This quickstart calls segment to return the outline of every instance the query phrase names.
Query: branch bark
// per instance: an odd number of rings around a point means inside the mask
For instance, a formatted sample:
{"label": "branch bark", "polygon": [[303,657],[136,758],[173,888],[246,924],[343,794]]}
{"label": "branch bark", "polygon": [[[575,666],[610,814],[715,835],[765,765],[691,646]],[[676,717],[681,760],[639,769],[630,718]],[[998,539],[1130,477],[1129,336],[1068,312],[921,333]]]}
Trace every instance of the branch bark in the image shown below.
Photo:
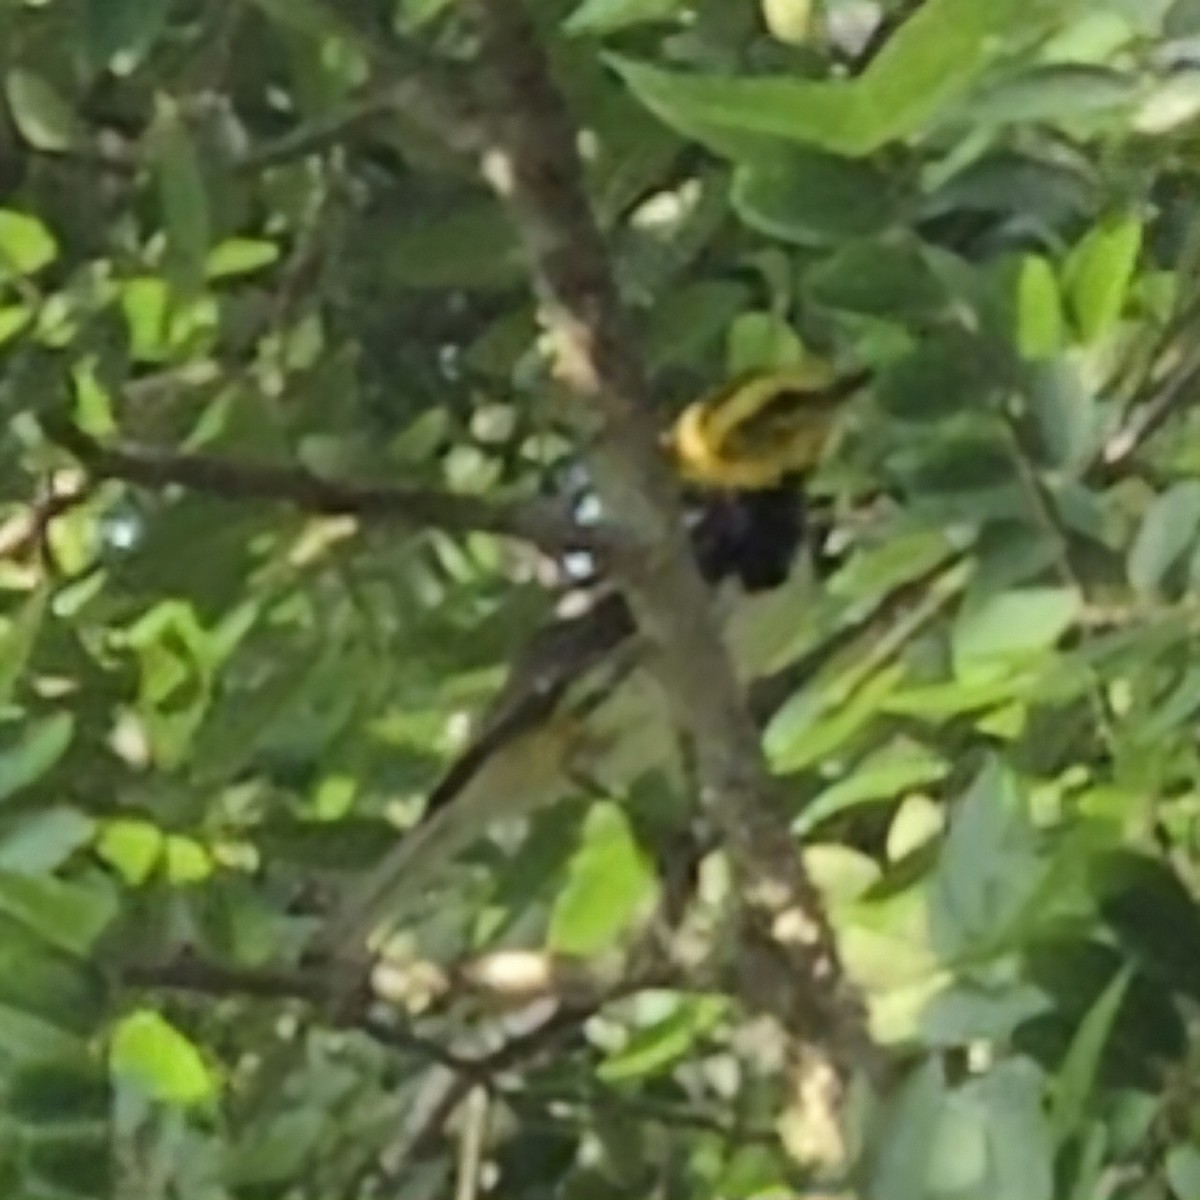
{"label": "branch bark", "polygon": [[611,550],[605,529],[578,524],[561,505],[532,501],[500,503],[478,497],[426,488],[385,485],[354,485],[324,479],[300,467],[250,462],[203,454],[194,454],[140,445],[104,445],[70,425],[46,430],[52,441],[74,454],[94,479],[112,479],[151,489],[178,486],[229,501],[263,500],[284,503],[304,512],[325,515],[348,515],[372,522],[396,522],[454,533],[488,533],[526,541],[552,553],[588,551],[604,558]]}
{"label": "branch bark", "polygon": [[[739,978],[744,1002],[775,1017],[789,1036],[795,1097],[803,1097],[824,1143],[830,1142],[842,1093],[851,1076],[874,1062],[861,1004],[844,979],[836,945],[815,888],[805,874],[787,825],[779,818],[757,730],[740,693],[704,588],[689,554],[674,480],[658,453],[649,385],[633,332],[618,296],[606,251],[584,191],[574,129],[525,6],[518,0],[471,0],[481,39],[480,85],[492,139],[483,159],[484,174],[507,204],[525,242],[555,345],[557,374],[581,404],[598,407],[604,426],[591,466],[608,515],[639,538],[635,550],[615,562],[640,628],[656,647],[660,675],[681,727],[695,742],[701,799],[723,834],[738,881],[741,901]],[[819,1148],[836,1162],[842,1151],[827,1144]]]}

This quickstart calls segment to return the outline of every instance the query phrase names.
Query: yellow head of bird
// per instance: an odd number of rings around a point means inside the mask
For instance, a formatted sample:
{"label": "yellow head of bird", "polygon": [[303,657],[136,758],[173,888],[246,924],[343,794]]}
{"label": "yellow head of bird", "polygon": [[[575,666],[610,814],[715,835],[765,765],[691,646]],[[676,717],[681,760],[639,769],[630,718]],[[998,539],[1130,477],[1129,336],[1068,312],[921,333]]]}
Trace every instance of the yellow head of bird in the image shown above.
{"label": "yellow head of bird", "polygon": [[680,473],[687,482],[701,486],[751,490],[774,487],[788,476],[810,472],[820,459],[833,430],[836,417],[846,399],[866,383],[866,372],[839,377],[829,363],[813,358],[793,367],[741,376],[684,409],[664,439]]}

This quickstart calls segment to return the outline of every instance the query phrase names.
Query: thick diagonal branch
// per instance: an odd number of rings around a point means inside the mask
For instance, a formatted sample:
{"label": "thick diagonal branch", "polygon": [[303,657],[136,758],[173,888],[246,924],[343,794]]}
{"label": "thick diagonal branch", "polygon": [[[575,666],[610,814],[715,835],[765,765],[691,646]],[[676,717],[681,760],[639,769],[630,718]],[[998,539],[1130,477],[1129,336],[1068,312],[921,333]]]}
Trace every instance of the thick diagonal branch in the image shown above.
{"label": "thick diagonal branch", "polygon": [[689,555],[672,477],[657,450],[648,384],[637,345],[615,287],[609,260],[583,188],[575,132],[521,0],[475,0],[472,6],[482,37],[480,80],[492,128],[484,172],[508,205],[526,244],[556,346],[558,373],[580,402],[597,406],[604,430],[592,463],[604,506],[620,525],[639,533],[639,546],[616,564],[640,627],[656,646],[661,677],[681,725],[694,741],[703,800],[720,825],[740,882],[744,917],[742,935],[756,967],[744,981],[747,1001],[773,1013],[799,1044],[821,1044],[840,1083],[870,1055],[860,1006],[845,985],[831,929],[775,804],[756,729],[740,693],[703,585]]}

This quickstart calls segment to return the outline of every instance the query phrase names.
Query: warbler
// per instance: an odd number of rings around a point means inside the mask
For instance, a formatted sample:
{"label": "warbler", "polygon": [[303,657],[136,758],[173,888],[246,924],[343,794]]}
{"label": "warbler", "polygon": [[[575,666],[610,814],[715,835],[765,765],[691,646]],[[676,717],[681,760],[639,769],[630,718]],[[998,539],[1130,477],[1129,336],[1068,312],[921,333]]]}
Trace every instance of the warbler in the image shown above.
{"label": "warbler", "polygon": [[[497,817],[528,812],[565,795],[585,777],[587,786],[612,793],[671,756],[676,743],[666,722],[666,707],[631,610],[619,591],[606,590],[580,615],[557,619],[535,634],[513,663],[508,679],[468,743],[427,798],[424,813],[327,924],[323,939],[332,950],[360,940],[388,910],[423,889],[431,871],[481,834]],[[714,588],[733,581],[742,598],[723,625],[731,656],[743,683],[764,672],[795,629],[797,604],[808,585],[793,567],[805,533],[804,478],[820,461],[843,403],[869,383],[868,371],[838,376],[828,364],[814,360],[794,367],[743,376],[685,407],[663,437],[664,448],[679,475],[690,514],[691,544],[701,576]]]}

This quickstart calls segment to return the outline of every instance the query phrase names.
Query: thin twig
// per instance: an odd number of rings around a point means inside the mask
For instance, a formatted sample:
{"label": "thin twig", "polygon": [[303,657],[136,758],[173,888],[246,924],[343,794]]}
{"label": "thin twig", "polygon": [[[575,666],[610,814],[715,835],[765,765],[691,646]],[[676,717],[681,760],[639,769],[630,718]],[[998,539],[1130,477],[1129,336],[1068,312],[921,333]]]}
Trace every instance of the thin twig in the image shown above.
{"label": "thin twig", "polygon": [[606,530],[579,524],[559,506],[539,501],[505,503],[433,489],[392,485],[356,485],[324,479],[301,467],[276,465],[137,445],[104,445],[69,424],[47,430],[52,440],[76,456],[94,479],[112,479],[155,490],[178,486],[228,501],[260,500],[282,502],[310,514],[354,516],[369,522],[395,522],[454,533],[489,533],[523,540],[555,553],[583,550],[604,556],[610,549]]}
{"label": "thin twig", "polygon": [[49,529],[54,520],[86,502],[90,494],[86,488],[61,492],[51,489],[46,494],[36,499],[22,512],[0,525],[0,560],[18,560],[38,549],[44,550]]}
{"label": "thin twig", "polygon": [[234,968],[185,955],[156,964],[127,964],[120,969],[120,978],[125,987],[186,992],[220,998],[235,996],[277,1001],[296,1000],[308,1003],[321,1003],[326,993],[326,985],[317,973],[300,970]]}
{"label": "thin twig", "polygon": [[1200,352],[1192,351],[1183,364],[1142,403],[1134,407],[1127,421],[1103,446],[1095,467],[1105,478],[1114,479],[1148,439],[1158,431],[1175,412],[1200,398]]}
{"label": "thin twig", "polygon": [[903,0],[894,10],[880,15],[878,22],[859,51],[854,55],[851,65],[853,74],[860,75],[865,72],[887,45],[895,34],[923,6],[923,0]]}
{"label": "thin twig", "polygon": [[[296,1002],[321,1008],[326,1006],[330,990],[326,973],[313,970],[289,970],[230,967],[189,956],[180,957],[156,964],[127,964],[119,973],[121,984],[131,989],[178,992],[217,998],[242,997],[261,1001]],[[380,1044],[418,1056],[456,1071],[473,1071],[474,1064],[436,1041],[418,1034],[404,1023],[379,1019],[371,1013],[371,997],[365,996],[355,1006],[344,1006],[338,1017],[341,1026],[358,1030]]]}

